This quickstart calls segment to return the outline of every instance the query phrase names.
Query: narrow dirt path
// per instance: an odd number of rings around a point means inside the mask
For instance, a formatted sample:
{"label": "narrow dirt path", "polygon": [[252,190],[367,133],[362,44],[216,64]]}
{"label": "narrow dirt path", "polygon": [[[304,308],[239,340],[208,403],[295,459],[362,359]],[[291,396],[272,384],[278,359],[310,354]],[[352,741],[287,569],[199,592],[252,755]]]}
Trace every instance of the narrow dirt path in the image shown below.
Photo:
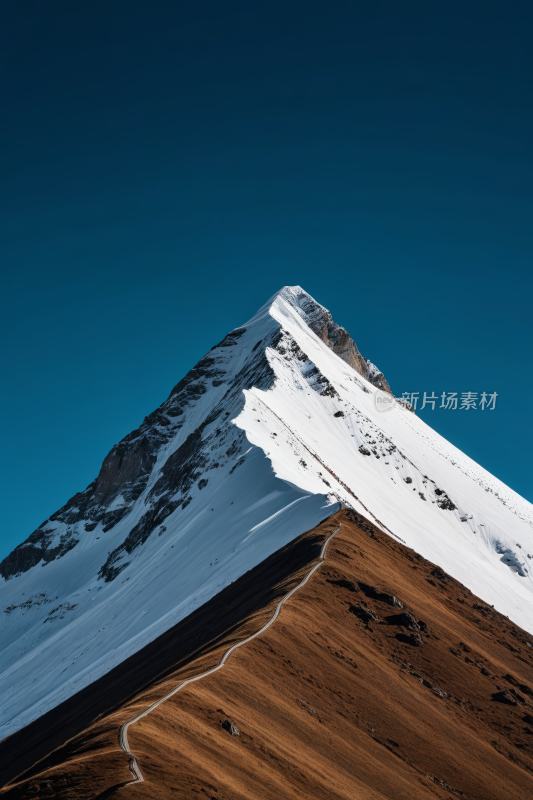
{"label": "narrow dirt path", "polygon": [[340,525],[325,541],[320,554],[320,560],[308,573],[303,580],[286,595],[282,599],[278,604],[270,620],[255,633],[243,640],[231,646],[224,654],[216,666],[204,672],[181,683],[160,699],[122,725],[119,731],[118,739],[120,748],[129,758],[129,768],[134,779],[124,785],[130,785],[145,781],[135,755],[130,751],[127,734],[129,726],[143,718],[187,685],[202,679],[222,668],[232,653],[238,648],[244,645],[261,634],[273,624],[279,615],[282,606],[296,591],[306,584],[315,571],[324,563],[329,542],[342,529]]}

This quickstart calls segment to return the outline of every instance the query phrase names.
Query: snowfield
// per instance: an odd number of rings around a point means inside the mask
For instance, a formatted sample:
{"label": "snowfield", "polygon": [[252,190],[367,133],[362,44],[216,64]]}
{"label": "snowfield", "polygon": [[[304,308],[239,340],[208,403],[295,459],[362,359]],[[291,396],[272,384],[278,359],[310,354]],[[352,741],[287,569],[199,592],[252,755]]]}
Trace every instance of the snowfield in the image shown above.
{"label": "snowfield", "polygon": [[[175,389],[167,401],[107,457],[99,479],[15,550],[14,573],[0,580],[1,639],[0,672],[0,739],[22,727],[90,683],[154,639],[274,551],[347,504],[433,562],[523,628],[533,633],[533,507],[428,427],[412,413],[394,402],[389,412],[376,411],[376,387],[363,378],[309,328],[309,314],[325,311],[299,287],[284,287],[246,324],[231,333]],[[131,464],[141,464],[133,480]],[[371,377],[380,371],[369,362]]]}

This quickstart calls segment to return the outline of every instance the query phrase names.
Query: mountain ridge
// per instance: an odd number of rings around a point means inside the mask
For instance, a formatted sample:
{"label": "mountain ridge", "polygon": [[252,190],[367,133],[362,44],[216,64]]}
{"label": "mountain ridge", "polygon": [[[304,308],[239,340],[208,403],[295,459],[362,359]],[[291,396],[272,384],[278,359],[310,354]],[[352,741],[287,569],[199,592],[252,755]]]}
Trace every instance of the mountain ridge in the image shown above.
{"label": "mountain ridge", "polygon": [[[182,407],[190,397],[199,397],[205,390],[205,381],[212,378],[214,387],[224,382],[218,379],[225,374],[210,354],[219,349],[233,346],[246,330],[246,326],[240,326],[229,333],[216,345],[174,386],[167,399],[134,430],[113,447],[104,460],[97,478],[84,490],[76,494],[61,508],[41,524],[22,544],[18,546],[0,562],[0,576],[8,579],[29,569],[44,560],[45,564],[65,554],[78,544],[72,536],[64,533],[59,543],[52,547],[48,542],[55,529],[46,526],[58,520],[72,525],[93,513],[84,526],[86,531],[91,531],[101,521],[103,533],[107,532],[128,513],[131,507],[127,503],[138,499],[142,493],[155,462],[155,453],[169,438],[163,428],[170,427],[168,417],[182,416]],[[382,372],[360,354],[355,343],[346,330],[335,323],[330,312],[318,303],[299,287],[285,287],[271,297],[263,308],[270,308],[275,299],[280,297],[291,302],[301,313],[310,329],[335,353],[372,384],[390,393],[390,388]],[[249,375],[242,388],[248,388],[248,383],[261,387],[274,379],[267,362],[263,361],[260,368]],[[120,492],[127,502],[116,508],[109,508]],[[265,347],[276,347],[277,337],[275,333],[271,339],[260,343]],[[157,512],[150,521],[157,526]],[[104,564],[102,578],[109,574]],[[263,313],[261,309],[250,322]],[[175,433],[179,423],[168,433]]]}
{"label": "mountain ridge", "polygon": [[[533,638],[473,595],[456,580],[352,510],[342,510],[256,567],[144,650],[61,706],[0,744],[0,756],[10,781],[0,795],[17,800],[48,796],[76,800],[123,795],[156,798],[204,796],[218,800],[249,800],[257,798],[364,798],[368,800],[431,800],[453,796],[474,800],[521,800],[531,792],[533,769]],[[214,666],[226,648],[258,631],[282,597],[316,564],[322,543],[335,530],[322,568],[291,598],[272,627],[233,654],[223,669],[175,694],[129,728],[129,744],[141,768],[146,783],[131,785],[128,759],[118,746],[119,727],[187,680]],[[27,769],[44,751],[49,754]]]}
{"label": "mountain ridge", "polygon": [[[299,287],[286,287],[272,297],[246,324],[233,330],[176,385],[165,402],[107,454],[97,479],[58,511],[4,560],[0,596],[3,649],[0,658],[1,737],[17,730],[100,677],[202,605],[240,575],[344,505],[356,510],[445,570],[527,630],[531,626],[532,578],[528,555],[533,554],[532,507],[395,402],[384,414],[375,405],[381,374],[370,369],[347,333],[332,321],[332,315]],[[368,371],[366,378],[350,362]]]}

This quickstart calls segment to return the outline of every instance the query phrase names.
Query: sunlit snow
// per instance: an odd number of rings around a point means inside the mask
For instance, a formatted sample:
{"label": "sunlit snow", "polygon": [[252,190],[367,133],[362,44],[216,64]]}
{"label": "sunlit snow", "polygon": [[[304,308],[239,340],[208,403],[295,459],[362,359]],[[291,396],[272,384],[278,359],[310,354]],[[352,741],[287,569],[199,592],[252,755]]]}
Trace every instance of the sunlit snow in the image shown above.
{"label": "sunlit snow", "polygon": [[[22,727],[91,682],[160,635],[239,576],[298,535],[314,526],[345,503],[439,566],[522,627],[533,632],[533,551],[532,506],[437,434],[411,412],[397,404],[387,413],[375,410],[375,389],[317,338],[308,327],[301,300],[309,297],[298,287],[284,287],[249,321],[239,339],[224,355],[227,372],[225,382],[216,382],[191,404],[176,435],[160,449],[147,487],[124,518],[105,533],[100,522],[93,531],[54,522],[56,541],[67,532],[77,544],[61,557],[0,583],[1,637],[0,674],[1,738]],[[119,546],[145,512],[150,494],[166,461],[219,403],[224,405],[228,384],[266,351],[260,344],[279,331],[282,336],[265,353],[275,378],[270,389],[246,388],[202,434],[211,460],[185,507],[176,509],[132,554],[121,556],[119,576],[107,583],[97,575],[109,553]],[[444,496],[452,500],[453,510],[439,507]],[[119,494],[111,507],[120,508],[124,501]]]}

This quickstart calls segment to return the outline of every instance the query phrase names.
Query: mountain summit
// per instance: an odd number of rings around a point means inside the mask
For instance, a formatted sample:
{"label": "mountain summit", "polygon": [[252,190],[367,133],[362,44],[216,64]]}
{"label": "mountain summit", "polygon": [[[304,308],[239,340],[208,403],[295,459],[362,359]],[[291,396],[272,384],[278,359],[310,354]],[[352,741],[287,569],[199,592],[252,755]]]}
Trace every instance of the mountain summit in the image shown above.
{"label": "mountain summit", "polygon": [[330,313],[299,287],[285,287],[270,299],[248,323],[231,331],[176,385],[165,402],[109,452],[95,481],[49,518],[0,564],[3,649],[0,658],[1,738],[26,725],[137,652],[284,545],[345,506],[354,509],[392,537],[408,545],[527,630],[533,630],[532,506],[455,448],[398,403],[385,414],[376,409],[376,392],[391,390],[383,374],[361,354],[351,336],[334,322]]}
{"label": "mountain summit", "polygon": [[285,287],[281,290],[266,304],[266,308],[270,308],[275,300],[279,297],[293,307],[312,331],[337,355],[363,377],[375,386],[392,394],[389,385],[382,372],[371,362],[361,355],[355,343],[347,331],[335,323],[330,312],[318,303],[298,285],[294,287]]}

